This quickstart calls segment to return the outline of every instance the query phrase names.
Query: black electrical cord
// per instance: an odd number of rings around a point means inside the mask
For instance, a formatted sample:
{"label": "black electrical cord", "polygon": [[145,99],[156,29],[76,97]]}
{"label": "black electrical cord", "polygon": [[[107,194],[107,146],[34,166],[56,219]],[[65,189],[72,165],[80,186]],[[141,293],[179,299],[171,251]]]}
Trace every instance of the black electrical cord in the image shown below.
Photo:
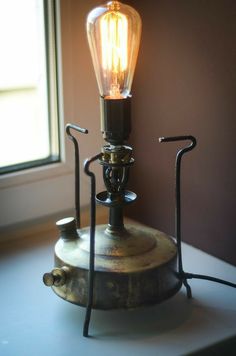
{"label": "black electrical cord", "polygon": [[206,275],[196,274],[183,272],[181,275],[181,278],[184,279],[199,279],[206,280],[218,283],[229,286],[235,288],[236,288],[236,284],[225,280],[221,279]]}

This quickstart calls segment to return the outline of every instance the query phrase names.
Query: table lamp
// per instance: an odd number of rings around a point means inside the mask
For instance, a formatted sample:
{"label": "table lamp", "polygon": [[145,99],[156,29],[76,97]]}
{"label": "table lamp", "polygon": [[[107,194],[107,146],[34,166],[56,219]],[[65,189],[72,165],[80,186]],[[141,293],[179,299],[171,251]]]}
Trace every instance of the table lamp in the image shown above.
{"label": "table lamp", "polygon": [[[70,302],[86,308],[83,336],[88,336],[91,309],[126,309],[159,303],[175,295],[184,283],[187,290],[187,295],[191,298],[191,290],[187,282],[187,278],[197,278],[196,275],[184,273],[182,264],[180,218],[180,166],[182,155],[196,146],[196,139],[192,136],[182,136],[167,138],[161,138],[159,142],[190,140],[191,144],[179,152],[176,163],[176,239],[149,227],[133,224],[124,225],[123,216],[123,207],[136,201],[136,194],[126,189],[130,168],[134,163],[131,147],[126,144],[131,131],[131,87],[137,59],[141,34],[141,18],[135,9],[118,1],[111,1],[92,10],[87,16],[87,35],[100,95],[101,115],[101,130],[106,143],[98,154],[85,161],[84,170],[91,182],[91,194],[90,227],[80,228],[79,167],[78,142],[71,133],[72,128],[82,134],[88,131],[72,124],[66,125],[66,130],[75,147],[75,155],[76,219],[72,217],[63,219],[57,222],[60,233],[60,237],[55,247],[55,268],[49,273],[44,274],[44,283],[52,288],[57,295]],[[96,195],[96,178],[90,167],[97,160],[102,167],[106,190]],[[107,225],[96,225],[96,203],[109,208],[109,220]]]}

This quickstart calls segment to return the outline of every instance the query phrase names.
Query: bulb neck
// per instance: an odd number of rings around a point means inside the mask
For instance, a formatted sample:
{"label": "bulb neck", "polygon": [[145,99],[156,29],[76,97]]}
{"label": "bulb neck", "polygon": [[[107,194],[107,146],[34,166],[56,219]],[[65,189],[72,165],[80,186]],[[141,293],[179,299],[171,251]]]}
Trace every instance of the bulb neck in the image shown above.
{"label": "bulb neck", "polygon": [[131,97],[124,98],[120,99],[113,99],[101,97],[100,99],[101,117],[101,130],[103,134],[103,138],[108,142],[113,145],[123,145],[124,141],[128,140],[131,130]]}

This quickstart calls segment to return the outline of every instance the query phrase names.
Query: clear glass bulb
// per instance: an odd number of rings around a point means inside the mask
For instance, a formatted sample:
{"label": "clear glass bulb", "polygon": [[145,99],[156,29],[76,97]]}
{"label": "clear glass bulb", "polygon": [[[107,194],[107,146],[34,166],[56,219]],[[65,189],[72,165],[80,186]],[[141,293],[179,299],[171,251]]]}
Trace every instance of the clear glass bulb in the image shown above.
{"label": "clear glass bulb", "polygon": [[135,9],[118,1],[111,1],[94,9],[90,12],[87,18],[87,32],[89,45],[98,84],[100,95],[106,99],[119,99],[126,98],[130,93],[138,53],[141,34],[141,18]]}

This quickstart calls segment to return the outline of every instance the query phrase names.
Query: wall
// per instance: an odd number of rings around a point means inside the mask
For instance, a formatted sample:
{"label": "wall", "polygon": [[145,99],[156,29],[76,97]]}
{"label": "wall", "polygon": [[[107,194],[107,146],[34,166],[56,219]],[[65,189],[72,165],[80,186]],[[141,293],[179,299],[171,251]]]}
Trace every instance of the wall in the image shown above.
{"label": "wall", "polygon": [[[63,83],[63,93],[65,122],[71,122],[76,123],[80,126],[88,129],[89,135],[79,135],[81,162],[83,162],[86,158],[94,155],[100,152],[103,142],[102,135],[100,131],[100,117],[99,94],[86,35],[86,21],[87,15],[91,9],[102,2],[98,0],[61,0],[61,20],[62,42]],[[82,183],[81,196],[81,202],[83,206],[89,204],[89,178],[82,173],[81,176]],[[98,190],[104,189],[101,174],[101,168],[99,164],[94,163],[90,168],[97,173],[97,184]]]}
{"label": "wall", "polygon": [[140,53],[133,88],[133,130],[130,142],[134,148],[136,164],[132,171],[131,188],[139,194],[139,200],[128,210],[128,214],[134,218],[173,235],[174,231],[174,161],[176,152],[183,145],[174,143],[158,144],[158,137],[191,134],[197,137],[198,143],[197,147],[183,158],[182,175],[182,232],[183,240],[229,262],[236,264],[236,238],[235,227],[236,197],[235,140],[236,128],[236,72],[235,68],[236,62],[236,2],[227,0],[223,1],[211,0],[145,1],[137,0],[128,2],[134,5],[142,16],[143,24],[143,33]]}

